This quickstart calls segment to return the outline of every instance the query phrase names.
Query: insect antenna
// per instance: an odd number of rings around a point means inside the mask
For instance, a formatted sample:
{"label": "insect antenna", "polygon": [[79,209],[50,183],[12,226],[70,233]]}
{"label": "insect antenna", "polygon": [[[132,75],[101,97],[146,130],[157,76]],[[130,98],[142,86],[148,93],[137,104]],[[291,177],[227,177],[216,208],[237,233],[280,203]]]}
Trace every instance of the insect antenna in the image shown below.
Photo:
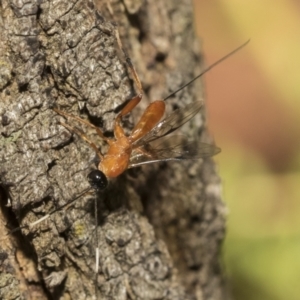
{"label": "insect antenna", "polygon": [[[99,258],[100,252],[99,247],[98,230],[98,199],[95,199],[94,203],[95,217],[95,245],[96,243],[95,252],[95,286],[94,284],[96,299],[98,299],[98,289],[97,280],[99,269]],[[96,190],[96,195],[99,195],[99,191],[103,190],[107,187],[108,183],[107,179],[105,175],[102,171],[98,170],[94,170],[89,173],[88,178],[90,184],[92,189]]]}
{"label": "insect antenna", "polygon": [[89,184],[90,182],[90,187],[87,188],[82,192],[74,198],[63,205],[60,206],[54,209],[44,216],[36,221],[29,224],[23,225],[13,229],[9,231],[8,235],[9,234],[19,231],[26,228],[31,228],[47,219],[56,212],[68,206],[74,202],[78,199],[86,194],[92,190],[94,190],[97,192],[106,188],[107,184],[108,184],[107,179],[103,173],[98,170],[94,170],[89,173],[88,178]]}
{"label": "insect antenna", "polygon": [[182,90],[186,87],[192,83],[200,77],[219,64],[240,50],[247,45],[250,41],[250,39],[243,44],[232,51],[206,68],[198,75],[195,77],[190,81],[179,88],[170,94],[165,98],[163,100],[165,101],[170,98],[174,96],[177,93]]}
{"label": "insect antenna", "polygon": [[44,216],[36,221],[29,224],[23,225],[13,229],[8,232],[8,234],[14,233],[26,228],[31,228],[47,219],[56,212],[68,206],[87,193],[91,190],[95,188],[92,186],[90,186],[74,198],[66,203],[67,204],[61,205],[61,206],[54,209]]}
{"label": "insect antenna", "polygon": [[[90,184],[90,187],[87,188],[75,197],[70,200],[65,204],[58,207],[52,210],[47,214],[32,223],[20,226],[9,231],[6,235],[7,236],[26,228],[30,229],[49,218],[50,216],[66,207],[70,205],[80,198],[88,193],[93,190],[97,195],[103,190],[107,187],[108,183],[106,176],[102,172],[98,170],[94,170],[89,173],[87,177]],[[99,270],[99,256],[100,252],[99,248],[99,244],[97,228],[98,224],[98,199],[95,199],[94,203],[95,213],[95,245],[96,243],[95,252],[95,291],[96,299],[100,299],[97,284],[97,278]]]}

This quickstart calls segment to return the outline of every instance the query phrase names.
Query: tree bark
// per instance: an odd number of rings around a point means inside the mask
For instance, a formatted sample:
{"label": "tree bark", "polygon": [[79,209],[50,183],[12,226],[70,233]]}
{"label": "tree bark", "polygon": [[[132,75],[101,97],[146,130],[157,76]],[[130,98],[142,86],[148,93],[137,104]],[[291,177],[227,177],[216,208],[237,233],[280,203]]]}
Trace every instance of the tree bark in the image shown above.
{"label": "tree bark", "polygon": [[[219,260],[220,245],[224,237],[225,208],[220,198],[220,182],[212,159],[164,163],[146,166],[124,174],[111,182],[103,193],[88,193],[78,197],[89,186],[87,175],[95,166],[94,161],[95,153],[83,140],[59,124],[61,118],[50,108],[57,107],[64,111],[88,120],[102,129],[107,135],[111,135],[115,116],[125,102],[135,95],[134,86],[115,40],[113,23],[117,22],[121,39],[141,78],[145,94],[140,104],[129,117],[124,118],[123,126],[128,133],[150,101],[161,99],[194,77],[200,70],[199,46],[193,28],[192,6],[190,0],[144,1],[121,0],[95,2],[91,0],[67,1],[29,1],[3,0],[1,4],[0,83],[0,128],[1,230],[3,238],[0,245],[0,299],[114,299],[225,299],[222,271]],[[182,90],[167,102],[168,112],[202,97],[198,82]],[[198,115],[181,129],[182,133],[193,139],[211,142],[205,128],[205,117],[203,113]],[[59,206],[66,204],[76,197],[76,201],[37,225],[12,233],[10,229],[32,223]],[[80,128],[104,151],[105,145],[91,129],[72,121],[72,125]],[[100,250],[99,272],[95,283],[95,248],[98,243]],[[95,214],[100,222],[95,230]],[[96,198],[99,211],[93,210]]]}

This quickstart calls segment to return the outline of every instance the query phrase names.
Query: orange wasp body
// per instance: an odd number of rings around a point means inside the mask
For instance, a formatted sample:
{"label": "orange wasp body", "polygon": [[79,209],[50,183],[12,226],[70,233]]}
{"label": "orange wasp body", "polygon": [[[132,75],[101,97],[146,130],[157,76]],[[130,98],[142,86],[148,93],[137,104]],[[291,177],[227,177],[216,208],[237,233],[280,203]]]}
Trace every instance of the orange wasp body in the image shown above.
{"label": "orange wasp body", "polygon": [[[135,143],[142,137],[149,133],[158,122],[164,114],[165,108],[165,103],[162,101],[155,101],[149,105],[145,112],[131,133],[127,138],[122,127],[120,126],[119,119],[123,114],[121,113],[118,117],[116,121],[114,130],[115,140],[106,140],[109,146],[109,148],[106,154],[100,162],[98,168],[101,171],[109,178],[113,178],[118,176],[126,170],[129,166],[130,158],[133,150],[137,150],[143,152],[142,148],[135,147]],[[132,102],[128,102],[128,107],[130,107]]]}
{"label": "orange wasp body", "polygon": [[[140,93],[130,100],[116,117],[114,127],[114,139],[105,137],[100,129],[87,121],[75,116],[70,115],[55,108],[54,111],[65,117],[74,119],[82,123],[95,129],[98,135],[107,142],[108,146],[107,154],[103,155],[96,145],[81,131],[66,124],[61,122],[63,126],[79,135],[84,140],[94,149],[100,160],[97,171],[92,171],[89,176],[89,180],[94,187],[100,189],[104,189],[107,185],[107,178],[114,178],[123,173],[126,169],[136,167],[145,164],[161,161],[191,159],[195,159],[215,155],[221,150],[213,145],[186,141],[178,136],[168,135],[183,125],[199,112],[203,103],[202,101],[196,101],[186,106],[185,108],[176,110],[164,119],[162,119],[165,111],[165,100],[169,98],[201,76],[216,65],[227,58],[246,45],[248,42],[239,47],[210,66],[192,80],[174,92],[163,100],[158,100],[151,103],[146,109],[140,119],[131,132],[129,136],[126,135],[121,125],[121,119],[132,111],[142,99],[143,92],[141,83],[137,74],[129,58],[126,54],[122,47],[118,34],[116,34],[117,40],[120,47],[123,51],[129,68]],[[156,141],[159,145],[154,145]]]}
{"label": "orange wasp body", "polygon": [[[100,129],[86,121],[77,117],[68,114],[57,109],[54,109],[57,113],[66,117],[70,117],[95,129],[100,137],[106,141],[109,147],[105,155],[100,152],[95,144],[88,139],[81,131],[64,123],[60,123],[65,127],[81,136],[95,151],[100,159],[98,170],[104,174],[96,173],[92,173],[98,176],[109,178],[114,178],[123,173],[126,169],[135,167],[144,164],[159,161],[171,160],[192,159],[213,155],[219,152],[219,148],[212,145],[201,143],[197,143],[197,149],[195,143],[186,143],[186,145],[178,144],[178,136],[166,146],[166,141],[170,141],[168,134],[181,126],[196,114],[202,106],[202,102],[197,101],[189,105],[183,109],[174,111],[171,115],[162,120],[165,110],[165,102],[162,100],[158,100],[151,103],[146,109],[139,121],[127,137],[120,123],[121,118],[130,112],[137,104],[141,100],[141,95],[139,95],[129,101],[116,118],[114,128],[114,140],[104,136]],[[153,147],[151,143],[157,140],[160,140],[160,147]],[[103,189],[107,183],[104,183]]]}

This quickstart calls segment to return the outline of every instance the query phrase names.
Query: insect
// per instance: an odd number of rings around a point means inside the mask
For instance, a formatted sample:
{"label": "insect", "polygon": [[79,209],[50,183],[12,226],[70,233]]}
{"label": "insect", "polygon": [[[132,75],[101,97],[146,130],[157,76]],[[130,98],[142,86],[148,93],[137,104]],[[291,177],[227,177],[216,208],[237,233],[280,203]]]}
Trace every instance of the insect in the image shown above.
{"label": "insect", "polygon": [[192,80],[162,100],[157,100],[149,104],[139,120],[129,135],[126,135],[121,125],[122,117],[128,114],[138,105],[142,98],[143,92],[141,82],[135,69],[129,57],[123,49],[118,33],[116,31],[116,35],[119,46],[123,51],[127,65],[138,89],[138,94],[130,100],[116,117],[114,125],[114,138],[107,138],[100,129],[87,121],[78,117],[66,113],[56,108],[52,109],[57,113],[67,118],[73,119],[94,129],[97,133],[108,145],[108,149],[105,155],[101,153],[97,146],[81,131],[61,121],[60,124],[78,135],[94,149],[100,161],[98,165],[98,169],[91,172],[88,176],[89,181],[93,187],[99,190],[105,189],[108,183],[108,179],[117,177],[128,169],[151,163],[165,161],[191,159],[197,159],[212,156],[220,152],[219,148],[213,145],[203,143],[189,142],[176,135],[169,135],[196,115],[200,110],[203,104],[203,101],[196,101],[186,106],[185,108],[176,110],[164,119],[162,119],[165,112],[165,101],[193,82],[215,66],[232,55],[246,45],[248,41],[210,66]]}
{"label": "insect", "polygon": [[[108,151],[104,154],[100,151],[95,143],[88,138],[82,131],[63,122],[59,123],[79,136],[92,147],[100,160],[97,169],[89,173],[88,178],[92,188],[98,190],[102,190],[107,187],[109,179],[117,177],[122,174],[125,170],[147,164],[164,161],[191,159],[197,159],[212,156],[220,152],[220,149],[214,145],[196,142],[194,141],[190,142],[178,135],[170,135],[176,130],[195,116],[200,110],[203,104],[203,101],[195,101],[183,108],[176,110],[165,118],[163,118],[165,111],[166,100],[168,99],[203,75],[215,66],[245,46],[247,42],[225,56],[207,68],[200,74],[162,100],[157,100],[149,104],[129,135],[126,135],[121,123],[122,118],[131,112],[139,103],[142,99],[143,95],[142,85],[135,69],[129,57],[123,49],[117,32],[116,35],[119,46],[123,51],[127,65],[131,73],[138,91],[137,95],[131,99],[127,103],[116,117],[114,124],[114,138],[107,138],[100,129],[87,121],[76,116],[71,115],[56,108],[52,109],[58,114],[66,118],[72,119],[94,129],[97,134],[108,144]],[[99,255],[98,240],[96,240],[96,246],[95,253],[96,257],[95,272],[96,277],[94,282],[97,282],[97,278],[99,262]],[[97,228],[97,217],[95,214],[95,228]],[[97,211],[97,201],[95,201],[95,211]],[[99,293],[95,284],[95,294]]]}
{"label": "insect", "polygon": [[88,192],[92,188],[96,190],[104,190],[108,184],[108,179],[117,177],[122,174],[125,170],[147,164],[157,162],[190,159],[197,159],[212,156],[220,152],[219,148],[210,144],[187,141],[180,136],[170,134],[194,117],[200,110],[203,104],[203,101],[196,101],[186,106],[185,108],[176,110],[164,119],[162,119],[165,111],[165,101],[170,98],[226,59],[234,54],[249,43],[249,40],[212,64],[191,80],[170,94],[162,100],[157,100],[151,103],[146,109],[140,119],[131,132],[129,136],[126,135],[121,125],[121,119],[132,111],[142,99],[143,93],[141,82],[135,69],[129,57],[123,48],[117,31],[115,31],[116,37],[119,46],[122,50],[124,54],[127,66],[131,72],[139,93],[129,101],[117,116],[115,120],[114,129],[114,139],[107,138],[99,128],[87,121],[76,116],[71,115],[56,108],[52,108],[56,113],[65,117],[70,118],[94,129],[99,136],[108,143],[109,148],[106,154],[102,154],[94,142],[92,142],[83,132],[61,121],[60,124],[72,132],[76,133],[79,136],[92,147],[100,160],[97,170],[91,171],[88,175],[88,179],[91,187],[81,193],[63,206],[55,209],[33,223],[16,228],[10,232],[19,231],[21,228],[32,227],[46,219],[57,211],[69,205]]}

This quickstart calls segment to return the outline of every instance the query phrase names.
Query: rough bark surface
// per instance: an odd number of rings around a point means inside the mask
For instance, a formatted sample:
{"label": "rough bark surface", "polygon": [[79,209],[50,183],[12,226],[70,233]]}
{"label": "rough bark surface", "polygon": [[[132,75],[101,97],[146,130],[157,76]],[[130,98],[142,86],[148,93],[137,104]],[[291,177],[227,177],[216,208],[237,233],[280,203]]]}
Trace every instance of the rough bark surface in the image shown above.
{"label": "rough bark surface", "polygon": [[[117,22],[121,38],[141,78],[145,95],[140,105],[124,122],[124,127],[129,130],[150,101],[164,97],[199,73],[199,50],[193,28],[192,8],[190,0],[144,1],[131,0],[115,1],[69,0],[52,1],[42,0],[2,0],[0,10],[0,179],[1,186],[0,299],[105,299],[225,299],[220,265],[218,257],[224,233],[225,208],[220,199],[220,182],[211,159],[150,165],[139,169],[132,174],[127,173],[110,182],[108,189],[100,194],[92,193],[84,195],[72,204],[33,227],[10,233],[10,229],[34,222],[53,209],[68,202],[88,188],[87,174],[95,167],[95,153],[84,141],[59,124],[60,117],[50,108],[54,107],[89,120],[104,130],[108,135],[112,133],[113,121],[122,104],[136,93],[115,39],[112,22]],[[179,93],[167,103],[169,112],[201,97],[199,81]],[[181,130],[183,134],[200,141],[211,142],[206,133],[204,115],[198,115]],[[105,145],[89,128],[76,124],[104,150]],[[97,240],[100,248],[99,272],[95,284],[95,247]],[[96,236],[94,202],[97,198],[99,223]]]}

